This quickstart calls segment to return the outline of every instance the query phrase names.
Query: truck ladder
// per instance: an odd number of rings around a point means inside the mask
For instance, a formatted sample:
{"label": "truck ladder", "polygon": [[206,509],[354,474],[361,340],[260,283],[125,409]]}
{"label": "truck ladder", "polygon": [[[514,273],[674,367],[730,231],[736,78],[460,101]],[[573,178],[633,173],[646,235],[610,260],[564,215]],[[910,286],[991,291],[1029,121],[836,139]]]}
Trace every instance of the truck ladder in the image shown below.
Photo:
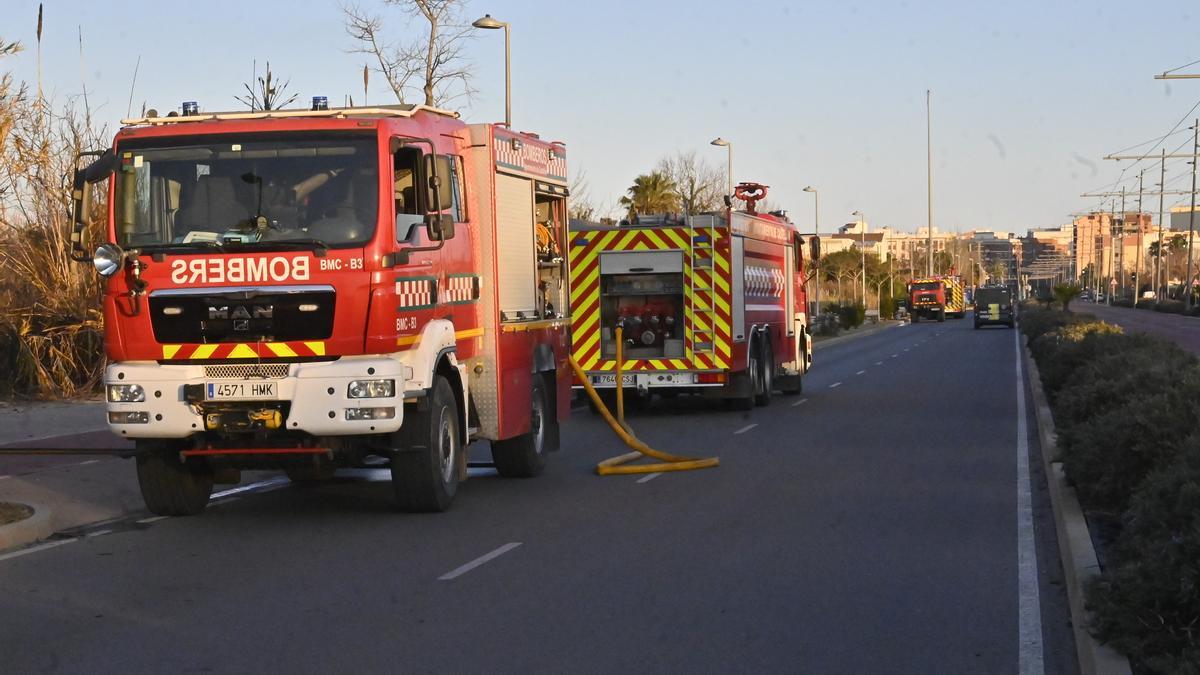
{"label": "truck ladder", "polygon": [[[715,303],[716,296],[713,281],[715,273],[714,260],[715,254],[716,218],[712,216],[689,217],[689,229],[692,249],[689,257],[691,285],[689,299],[694,320],[692,327],[692,353],[701,353],[712,354],[715,349],[716,312]],[[707,227],[703,224],[707,220]]]}

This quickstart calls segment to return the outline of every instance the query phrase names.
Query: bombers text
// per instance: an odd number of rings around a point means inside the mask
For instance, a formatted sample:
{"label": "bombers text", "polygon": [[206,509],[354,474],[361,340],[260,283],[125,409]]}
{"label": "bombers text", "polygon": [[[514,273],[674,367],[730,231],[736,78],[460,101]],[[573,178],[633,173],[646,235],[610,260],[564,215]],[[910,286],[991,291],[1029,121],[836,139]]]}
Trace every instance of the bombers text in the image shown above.
{"label": "bombers text", "polygon": [[177,259],[171,263],[171,281],[176,284],[233,283],[255,283],[271,281],[279,282],[290,281],[302,281],[310,279],[310,258],[306,256],[293,257],[275,256],[271,257],[205,258]]}

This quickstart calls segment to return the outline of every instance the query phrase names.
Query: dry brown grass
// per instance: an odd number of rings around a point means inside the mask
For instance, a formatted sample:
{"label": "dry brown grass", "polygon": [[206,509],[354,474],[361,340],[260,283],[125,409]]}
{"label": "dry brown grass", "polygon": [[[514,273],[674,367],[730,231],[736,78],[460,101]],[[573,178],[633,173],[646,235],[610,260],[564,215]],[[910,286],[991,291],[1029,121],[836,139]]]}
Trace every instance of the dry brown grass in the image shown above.
{"label": "dry brown grass", "polygon": [[[0,75],[0,394],[46,398],[73,397],[96,389],[104,367],[98,281],[90,267],[70,261],[70,181],[78,151],[103,147],[105,131],[94,126],[85,99],[71,99],[61,105],[35,96],[24,83],[14,83],[9,74]],[[0,58],[16,50],[5,52],[0,39]],[[100,240],[99,224],[92,240]]]}
{"label": "dry brown grass", "polygon": [[22,504],[18,504],[7,502],[0,502],[0,526],[20,521],[32,516],[34,512],[31,508]]}

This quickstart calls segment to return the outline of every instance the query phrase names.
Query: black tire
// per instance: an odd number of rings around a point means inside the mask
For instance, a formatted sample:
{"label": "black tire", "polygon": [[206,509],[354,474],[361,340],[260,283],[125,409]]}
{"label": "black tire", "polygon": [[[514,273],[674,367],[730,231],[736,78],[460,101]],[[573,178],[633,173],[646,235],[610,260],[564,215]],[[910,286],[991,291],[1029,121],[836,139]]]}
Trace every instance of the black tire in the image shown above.
{"label": "black tire", "polygon": [[805,347],[804,334],[800,334],[796,339],[801,341],[800,356],[800,364],[802,367],[801,373],[794,376],[788,376],[780,380],[780,391],[785,396],[794,396],[803,393],[803,375],[807,367],[808,356]]}
{"label": "black tire", "polygon": [[911,316],[911,323],[916,324],[914,323],[919,323],[920,319],[920,317],[918,313],[914,312]]}
{"label": "black tire", "polygon": [[749,411],[754,408],[760,385],[760,379],[761,373],[759,363],[761,359],[758,353],[757,340],[751,340],[748,346],[749,351],[747,368],[745,376],[750,380],[750,393],[745,396],[730,399],[730,405],[734,410],[743,411]]}
{"label": "black tire", "polygon": [[548,398],[544,379],[540,373],[534,373],[532,382],[531,403],[530,432],[517,437],[491,443],[493,461],[498,472],[502,477],[513,478],[527,478],[537,476],[544,471],[546,464],[547,441],[551,432],[550,426],[555,422],[552,418],[552,410]]}
{"label": "black tire", "polygon": [[200,514],[208,504],[214,483],[212,471],[206,466],[197,463],[190,466],[181,461],[179,457],[180,445],[172,443],[144,442],[138,441],[137,471],[139,486],[147,509],[156,515],[165,516],[188,516]]}
{"label": "black tire", "polygon": [[937,321],[940,322],[944,322],[946,317],[946,314],[944,310],[940,310],[937,315]]}
{"label": "black tire", "polygon": [[398,445],[391,462],[392,483],[397,507],[406,512],[439,512],[447,510],[451,505],[457,492],[460,455],[462,451],[459,433],[459,416],[455,395],[448,381],[443,376],[437,375],[427,397],[427,407],[423,411],[416,405],[406,407],[406,419],[397,435]]}
{"label": "black tire", "polygon": [[976,321],[975,323],[974,321],[974,328],[975,330],[979,330],[981,326],[980,322]]}
{"label": "black tire", "polygon": [[762,407],[769,406],[772,400],[774,381],[775,368],[773,360],[773,351],[771,347],[770,338],[764,333],[760,333],[759,346],[759,367],[760,371],[758,380],[760,389],[755,395],[755,405]]}

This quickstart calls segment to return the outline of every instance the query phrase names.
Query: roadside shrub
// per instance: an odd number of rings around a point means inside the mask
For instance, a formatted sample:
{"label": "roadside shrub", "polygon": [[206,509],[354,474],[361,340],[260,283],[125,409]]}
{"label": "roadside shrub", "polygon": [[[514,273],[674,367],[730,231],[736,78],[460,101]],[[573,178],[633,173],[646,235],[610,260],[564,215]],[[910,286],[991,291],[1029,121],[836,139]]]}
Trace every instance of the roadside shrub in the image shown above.
{"label": "roadside shrub", "polygon": [[1072,323],[1076,323],[1091,317],[1086,315],[1072,314],[1038,308],[1028,303],[1023,305],[1018,318],[1019,327],[1022,332],[1031,342],[1044,334],[1061,327]]}
{"label": "roadside shrub", "polygon": [[865,307],[861,305],[845,306],[836,307],[842,328],[848,330],[859,326],[865,321]]}
{"label": "roadside shrub", "polygon": [[1037,360],[1043,384],[1049,399],[1053,402],[1064,381],[1078,368],[1090,362],[1098,356],[1111,353],[1115,350],[1128,345],[1120,340],[1121,332],[1120,327],[1097,321],[1087,321],[1065,325],[1044,334],[1031,342],[1030,349]]}
{"label": "roadside shrub", "polygon": [[1117,342],[1118,348],[1098,355],[1069,375],[1055,398],[1054,413],[1060,436],[1071,433],[1073,425],[1087,423],[1092,416],[1107,414],[1129,398],[1163,391],[1178,384],[1180,371],[1197,366],[1197,360],[1194,356],[1164,341],[1144,335],[1134,335]]}
{"label": "roadside shrub", "polygon": [[1114,298],[1111,303],[1113,307],[1114,306],[1128,308],[1133,308],[1135,304],[1133,299],[1127,298],[1121,298]]}
{"label": "roadside shrub", "polygon": [[1153,299],[1142,299],[1138,300],[1135,306],[1138,309],[1151,310],[1156,309],[1156,301]]}
{"label": "roadside shrub", "polygon": [[813,331],[815,335],[831,337],[840,334],[840,318],[834,310],[836,306],[815,317],[813,321]]}
{"label": "roadside shrub", "polygon": [[1184,313],[1184,303],[1181,301],[1168,299],[1156,304],[1154,308],[1157,312],[1180,314]]}
{"label": "roadside shrub", "polygon": [[1200,673],[1200,433],[1194,433],[1178,444],[1175,461],[1152,472],[1139,488],[1123,521],[1123,527],[1105,573],[1087,588],[1088,605],[1094,614],[1092,628],[1099,638],[1131,657],[1135,665],[1155,672]]}
{"label": "roadside shrub", "polygon": [[1111,395],[1119,403],[1064,427],[1058,438],[1065,472],[1086,509],[1121,514],[1129,504],[1136,488],[1150,472],[1171,462],[1179,450],[1177,443],[1192,431],[1200,406],[1200,369],[1192,368],[1179,375],[1183,380],[1164,387],[1163,377],[1151,378],[1158,387],[1150,389],[1137,383]]}

